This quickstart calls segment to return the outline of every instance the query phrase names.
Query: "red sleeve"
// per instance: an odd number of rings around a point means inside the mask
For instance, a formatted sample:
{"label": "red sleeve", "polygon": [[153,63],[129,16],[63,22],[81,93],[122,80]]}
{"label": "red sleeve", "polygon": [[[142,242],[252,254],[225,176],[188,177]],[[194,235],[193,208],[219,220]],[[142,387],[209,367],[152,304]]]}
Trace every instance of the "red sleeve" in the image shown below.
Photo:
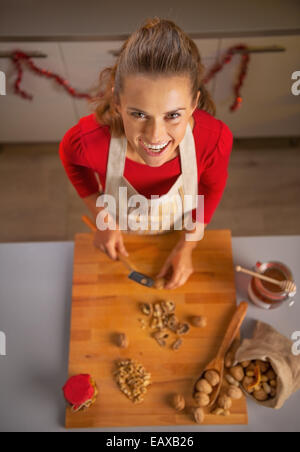
{"label": "red sleeve", "polygon": [[99,185],[94,172],[89,162],[85,151],[82,146],[80,134],[80,129],[78,125],[76,125],[69,130],[65,135],[59,146],[59,155],[67,175],[80,197],[84,198],[92,194],[99,192]]}
{"label": "red sleeve", "polygon": [[[233,135],[227,125],[220,121],[221,125],[221,129],[218,141],[214,149],[206,156],[198,187],[198,195],[204,195],[204,223],[208,224],[211,220],[216,209],[222,197],[226,184],[228,176],[228,167],[233,144]],[[196,212],[194,209],[193,214],[193,221],[196,221]]]}

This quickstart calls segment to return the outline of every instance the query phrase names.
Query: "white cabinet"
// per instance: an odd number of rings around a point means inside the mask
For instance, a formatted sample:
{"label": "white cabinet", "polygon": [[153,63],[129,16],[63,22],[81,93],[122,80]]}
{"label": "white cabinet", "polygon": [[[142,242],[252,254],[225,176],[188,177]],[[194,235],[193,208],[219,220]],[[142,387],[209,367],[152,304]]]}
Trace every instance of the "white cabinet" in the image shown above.
{"label": "white cabinet", "polygon": [[[196,39],[194,40],[199,50],[202,62],[206,69],[205,74],[206,75],[210,68],[216,63],[218,56],[219,52],[220,40],[218,39]],[[213,98],[215,94],[215,88],[216,82],[213,78],[206,86]]]}
{"label": "white cabinet", "polygon": [[[76,121],[73,99],[68,95],[62,87],[57,85],[54,81],[37,75],[23,66],[24,72],[21,88],[34,96],[32,100],[26,100],[14,94],[14,84],[17,74],[11,60],[0,58],[0,70],[6,74],[7,86],[7,96],[0,96],[0,142],[55,142],[60,141],[64,134]],[[46,54],[48,58],[38,58],[32,59],[37,65],[48,69],[62,76],[67,77],[58,43],[33,42],[29,43],[8,43],[2,42],[0,46],[0,51],[11,51],[19,49],[26,52],[37,51]]]}
{"label": "white cabinet", "polygon": [[229,47],[244,43],[250,47],[263,47],[276,45],[286,48],[285,52],[251,53],[247,74],[241,92],[243,100],[242,106],[235,113],[228,110],[234,99],[233,88],[238,76],[240,65],[240,55],[235,55],[232,60],[216,77],[215,99],[217,106],[217,117],[224,121],[231,129],[235,137],[256,137],[299,136],[300,126],[300,96],[294,96],[291,92],[292,81],[291,77],[293,72],[300,69],[300,36],[276,36],[272,37],[222,39],[220,53],[220,59]]}
{"label": "white cabinet", "polygon": [[[66,67],[69,79],[72,83],[74,87],[80,91],[89,93],[90,89],[97,86],[99,74],[105,67],[114,65],[115,59],[113,52],[118,51],[123,43],[123,41],[99,41],[97,42],[66,42],[60,44]],[[74,99],[77,117],[77,119],[90,113],[91,112],[91,108],[87,100],[83,99]]]}

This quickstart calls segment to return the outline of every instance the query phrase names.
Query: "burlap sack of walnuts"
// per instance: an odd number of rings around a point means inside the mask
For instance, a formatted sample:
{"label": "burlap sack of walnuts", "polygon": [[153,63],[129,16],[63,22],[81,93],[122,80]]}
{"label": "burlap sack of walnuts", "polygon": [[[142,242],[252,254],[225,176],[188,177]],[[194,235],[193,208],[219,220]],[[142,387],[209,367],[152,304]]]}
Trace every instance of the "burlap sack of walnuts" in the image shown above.
{"label": "burlap sack of walnuts", "polygon": [[251,394],[246,394],[258,403],[267,407],[275,409],[280,409],[291,395],[295,392],[300,389],[300,356],[293,355],[292,350],[293,342],[278,332],[271,326],[263,322],[257,321],[254,333],[252,338],[243,340],[235,355],[235,364],[250,360],[255,360],[270,361],[274,371],[277,375],[277,393],[275,397],[266,401],[257,401]]}

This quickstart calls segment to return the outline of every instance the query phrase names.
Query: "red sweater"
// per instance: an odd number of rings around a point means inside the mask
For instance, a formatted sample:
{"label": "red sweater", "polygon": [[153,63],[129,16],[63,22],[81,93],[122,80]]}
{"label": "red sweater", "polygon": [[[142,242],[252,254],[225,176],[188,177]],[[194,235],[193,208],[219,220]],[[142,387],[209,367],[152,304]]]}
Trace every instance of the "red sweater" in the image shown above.
{"label": "red sweater", "polygon": [[[99,191],[99,185],[95,173],[99,176],[100,183],[105,191],[106,173],[109,147],[111,135],[109,126],[100,125],[93,114],[80,119],[79,123],[70,129],[64,136],[59,149],[60,157],[68,177],[82,199]],[[195,142],[198,176],[198,194],[204,195],[204,220],[207,225],[210,221],[214,212],[221,199],[225,188],[228,175],[228,167],[233,141],[233,136],[228,126],[205,111],[197,109],[193,112],[194,122],[193,134]],[[139,193],[150,200],[152,195],[163,195],[167,193],[181,173],[180,155],[160,167],[151,167],[126,158],[124,176]],[[87,135],[89,139],[87,144]]]}

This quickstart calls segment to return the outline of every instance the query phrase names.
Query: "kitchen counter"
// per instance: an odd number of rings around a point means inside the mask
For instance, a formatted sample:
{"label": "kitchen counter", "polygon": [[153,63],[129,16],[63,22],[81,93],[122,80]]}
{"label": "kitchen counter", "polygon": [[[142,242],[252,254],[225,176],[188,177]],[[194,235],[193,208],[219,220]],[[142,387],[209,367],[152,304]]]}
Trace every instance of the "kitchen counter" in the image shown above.
{"label": "kitchen counter", "polygon": [[156,15],[173,20],[188,33],[197,33],[204,37],[211,37],[217,34],[224,36],[234,33],[240,35],[244,33],[273,34],[277,31],[286,33],[299,31],[300,6],[298,0],[252,0],[245,3],[238,0],[212,0],[208,2],[201,0],[197,2],[186,0],[183,7],[181,2],[153,0],[147,3],[134,1],[120,2],[100,2],[96,0],[72,0],[44,2],[37,0],[1,0],[0,33],[0,39],[9,37],[22,38],[30,37],[49,38],[54,37],[63,40],[63,38],[105,37],[130,35],[143,20]]}
{"label": "kitchen counter", "polygon": [[[0,383],[1,387],[0,406],[0,431],[64,431],[65,403],[63,399],[61,389],[68,376],[68,355],[73,256],[74,247],[73,242],[54,242],[50,243],[0,244],[0,331],[6,335],[6,356],[0,356]],[[140,431],[181,432],[245,431],[249,432],[264,431],[300,431],[299,407],[300,403],[300,391],[290,398],[279,412],[259,406],[248,398],[249,426],[197,426],[149,428],[103,429],[102,431],[111,432],[123,431],[130,432]],[[233,238],[233,249],[234,263],[250,268],[256,261],[277,260],[283,261],[292,269],[296,282],[300,282],[300,236],[273,236],[271,237],[243,237]],[[297,299],[294,307],[283,306],[277,310],[269,311],[262,310],[251,304],[242,331],[242,336],[250,336],[255,319],[259,319],[272,325],[289,338],[294,331],[300,331],[300,304]],[[249,276],[242,274],[236,274],[237,302],[247,299],[247,287]]]}

